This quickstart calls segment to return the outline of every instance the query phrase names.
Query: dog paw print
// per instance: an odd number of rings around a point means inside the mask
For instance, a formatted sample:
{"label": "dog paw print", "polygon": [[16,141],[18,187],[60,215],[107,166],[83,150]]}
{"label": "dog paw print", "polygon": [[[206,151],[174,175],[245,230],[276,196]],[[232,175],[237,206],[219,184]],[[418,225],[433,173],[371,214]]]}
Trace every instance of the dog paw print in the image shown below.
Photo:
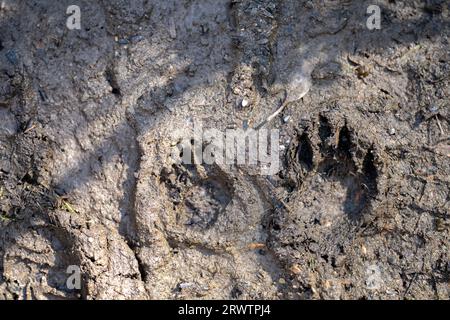
{"label": "dog paw print", "polygon": [[374,145],[366,142],[362,144],[358,141],[357,132],[346,123],[335,128],[326,117],[320,115],[317,127],[306,130],[295,137],[287,154],[287,169],[284,173],[288,179],[286,184],[291,190],[291,198],[296,198],[306,208],[310,208],[316,219],[322,217],[326,220],[326,216],[332,219],[339,216],[348,218],[352,220],[358,220],[370,208],[371,202],[378,192],[378,186],[377,179],[379,174],[377,166],[377,155]]}
{"label": "dog paw print", "polygon": [[317,117],[310,127],[297,133],[286,153],[285,169],[281,174],[286,192],[281,206],[274,210],[271,232],[274,251],[280,260],[288,264],[294,263],[303,264],[318,258],[324,261],[324,265],[335,266],[338,260],[343,257],[343,250],[352,243],[355,233],[373,213],[374,208],[380,204],[377,196],[380,192],[383,167],[377,146],[346,121],[321,115]]}

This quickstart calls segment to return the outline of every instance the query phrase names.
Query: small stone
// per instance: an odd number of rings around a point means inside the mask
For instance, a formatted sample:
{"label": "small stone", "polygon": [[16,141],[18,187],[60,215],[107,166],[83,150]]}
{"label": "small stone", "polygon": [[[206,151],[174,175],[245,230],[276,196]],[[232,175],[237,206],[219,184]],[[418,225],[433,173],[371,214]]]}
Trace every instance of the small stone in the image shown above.
{"label": "small stone", "polygon": [[129,41],[126,39],[119,39],[118,43],[121,45],[125,45],[129,44]]}
{"label": "small stone", "polygon": [[250,103],[248,99],[244,98],[241,103],[241,105],[243,108],[247,107]]}
{"label": "small stone", "polygon": [[393,128],[392,127],[389,131],[390,136],[391,135],[395,135],[396,134],[396,130]]}
{"label": "small stone", "polygon": [[88,240],[89,243],[93,243],[94,241],[95,240],[91,237],[89,237]]}
{"label": "small stone", "polygon": [[284,285],[286,284],[286,280],[283,278],[281,278],[278,280],[279,284]]}
{"label": "small stone", "polygon": [[361,251],[363,255],[366,255],[367,253],[367,248],[363,245],[361,245]]}
{"label": "small stone", "polygon": [[18,64],[18,57],[16,52],[13,48],[12,50],[7,51],[5,55],[7,59],[11,64],[16,65]]}
{"label": "small stone", "polygon": [[140,35],[135,35],[131,37],[130,40],[133,43],[137,43],[145,39],[144,38],[144,37]]}
{"label": "small stone", "polygon": [[290,271],[294,274],[299,274],[301,273],[301,269],[299,265],[297,264],[295,264],[291,266]]}
{"label": "small stone", "polygon": [[191,283],[181,283],[180,282],[179,287],[181,290],[186,289],[193,286],[193,284]]}
{"label": "small stone", "polygon": [[436,113],[439,109],[436,105],[432,105],[429,107],[429,111],[433,113]]}
{"label": "small stone", "polygon": [[285,123],[288,123],[290,119],[290,116],[286,116],[283,118],[283,122]]}

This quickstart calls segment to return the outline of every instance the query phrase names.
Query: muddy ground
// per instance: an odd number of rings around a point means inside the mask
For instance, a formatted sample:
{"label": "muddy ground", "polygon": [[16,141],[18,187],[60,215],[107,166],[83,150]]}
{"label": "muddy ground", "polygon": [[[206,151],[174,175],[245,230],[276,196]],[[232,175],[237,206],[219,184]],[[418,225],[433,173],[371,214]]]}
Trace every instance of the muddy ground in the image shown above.
{"label": "muddy ground", "polygon": [[[81,10],[81,30],[68,30],[66,9],[73,1],[29,1],[1,0],[0,21],[0,299],[450,299],[449,215],[450,155],[450,10],[448,1],[375,1],[381,8],[381,30],[370,30],[366,27],[368,1],[244,0],[133,0],[76,1]],[[255,127],[282,104],[286,91],[293,101],[265,127],[280,130],[281,171],[266,177],[243,165],[173,164],[170,155],[174,144],[190,133],[194,120],[215,129]],[[67,268],[72,265],[81,267],[81,289],[69,289]],[[308,85],[309,91],[301,100],[295,76]]]}

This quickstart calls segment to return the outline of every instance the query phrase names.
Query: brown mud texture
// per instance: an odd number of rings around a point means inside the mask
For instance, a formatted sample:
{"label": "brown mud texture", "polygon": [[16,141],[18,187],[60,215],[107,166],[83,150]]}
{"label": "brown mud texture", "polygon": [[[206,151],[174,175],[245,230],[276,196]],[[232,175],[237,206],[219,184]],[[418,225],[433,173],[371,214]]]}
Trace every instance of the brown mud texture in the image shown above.
{"label": "brown mud texture", "polygon": [[[243,0],[79,0],[81,30],[67,28],[69,0],[0,0],[0,299],[449,299],[450,165],[450,10],[448,1],[377,1],[381,14],[380,29],[367,29],[369,1]],[[272,175],[262,175],[246,165],[193,164],[173,163],[170,155],[179,138],[190,134],[194,121],[223,133],[228,129],[254,128],[282,105],[286,92],[291,99],[282,112],[263,128],[279,131],[280,171]],[[71,266],[80,269],[80,287],[68,287]]]}

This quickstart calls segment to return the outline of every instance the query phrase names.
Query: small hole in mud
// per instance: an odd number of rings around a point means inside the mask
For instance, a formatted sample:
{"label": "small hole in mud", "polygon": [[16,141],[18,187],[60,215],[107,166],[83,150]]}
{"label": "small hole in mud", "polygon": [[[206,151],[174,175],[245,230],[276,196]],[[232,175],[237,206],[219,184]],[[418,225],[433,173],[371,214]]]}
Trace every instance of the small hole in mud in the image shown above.
{"label": "small hole in mud", "polygon": [[319,136],[321,141],[320,145],[322,152],[327,146],[327,141],[332,135],[332,129],[330,124],[327,118],[321,115],[319,118],[320,127],[319,128]]}
{"label": "small hole in mud", "polygon": [[333,257],[331,259],[331,264],[333,268],[336,268],[337,267],[336,260],[336,259],[337,258]]}
{"label": "small hole in mud", "polygon": [[105,78],[111,87],[111,92],[115,95],[121,95],[120,87],[119,86],[113,70],[109,69],[108,68],[105,72]]}
{"label": "small hole in mud", "polygon": [[308,170],[311,170],[313,166],[313,150],[308,135],[304,132],[300,138],[299,145],[297,151],[298,159],[301,164]]}
{"label": "small hole in mud", "polygon": [[29,173],[27,173],[21,180],[22,182],[27,183],[33,185],[37,185],[38,183],[37,178],[33,176]]}
{"label": "small hole in mud", "polygon": [[377,169],[374,163],[374,151],[371,147],[371,149],[369,149],[364,159],[363,164],[363,169],[364,175],[372,181],[377,179],[378,175]]}
{"label": "small hole in mud", "polygon": [[349,129],[345,125],[340,131],[339,133],[338,150],[342,156],[349,158],[351,158],[351,151],[352,147],[351,136]]}

